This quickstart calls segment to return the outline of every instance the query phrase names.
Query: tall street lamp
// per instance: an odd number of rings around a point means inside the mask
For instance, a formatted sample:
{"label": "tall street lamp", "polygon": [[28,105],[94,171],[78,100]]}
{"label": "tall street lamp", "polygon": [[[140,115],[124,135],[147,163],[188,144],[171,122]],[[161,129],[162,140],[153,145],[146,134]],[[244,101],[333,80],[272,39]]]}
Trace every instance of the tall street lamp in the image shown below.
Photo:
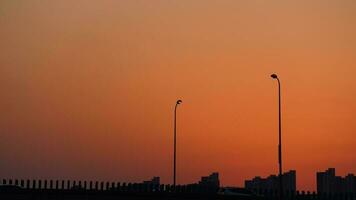
{"label": "tall street lamp", "polygon": [[278,87],[279,105],[279,141],[278,152],[279,170],[279,175],[280,195],[280,199],[282,200],[283,196],[283,189],[282,172],[282,155],[281,144],[282,146],[281,136],[282,132],[281,127],[281,90],[280,81],[277,75],[276,74],[272,74],[271,76],[273,79],[277,79],[278,83]]}
{"label": "tall street lamp", "polygon": [[173,185],[175,189],[176,183],[176,122],[177,110],[177,106],[182,103],[182,100],[177,100],[176,105],[175,103],[174,116],[174,159],[173,176]]}

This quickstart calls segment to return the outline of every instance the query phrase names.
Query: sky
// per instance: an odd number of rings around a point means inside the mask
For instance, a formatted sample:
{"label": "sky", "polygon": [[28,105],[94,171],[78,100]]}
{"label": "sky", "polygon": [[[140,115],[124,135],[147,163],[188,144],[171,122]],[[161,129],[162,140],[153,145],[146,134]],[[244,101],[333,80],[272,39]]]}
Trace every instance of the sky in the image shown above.
{"label": "sky", "polygon": [[196,182],[203,176],[218,171],[223,186],[243,186],[245,180],[258,175],[263,177],[278,173],[278,86],[276,81],[270,78],[270,73],[277,73],[281,81],[282,92],[283,170],[297,169],[297,189],[302,190],[316,190],[316,172],[335,166],[337,175],[344,176],[348,173],[356,173],[355,135],[356,89],[356,13],[356,2],[352,0],[285,0],[212,1],[204,0],[182,1],[174,0],[136,1],[81,0],[41,1],[1,0],[0,8],[0,178],[59,179],[122,181],[143,181],[159,175],[162,183],[171,183],[173,166],[173,113],[176,100],[182,99],[177,112],[177,183],[182,184]]}

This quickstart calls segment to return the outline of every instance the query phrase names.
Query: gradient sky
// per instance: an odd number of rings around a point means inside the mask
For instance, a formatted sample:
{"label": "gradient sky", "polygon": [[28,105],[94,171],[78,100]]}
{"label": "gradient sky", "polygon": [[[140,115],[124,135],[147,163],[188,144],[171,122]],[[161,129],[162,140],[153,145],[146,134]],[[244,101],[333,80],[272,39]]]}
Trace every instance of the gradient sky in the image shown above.
{"label": "gradient sky", "polygon": [[282,82],[283,136],[284,170],[297,169],[297,189],[315,190],[315,172],[336,166],[337,174],[343,176],[349,172],[356,173],[356,123],[355,119],[356,105],[356,0],[306,0],[186,1],[95,1],[81,0],[39,1],[1,0],[0,8],[0,178],[39,178],[134,181],[146,180],[154,176],[160,176],[163,183],[172,182],[173,108],[177,98],[182,98],[183,102],[178,111],[178,128],[177,179],[179,183],[196,182],[200,177],[214,171],[220,172],[222,184],[242,186],[244,180],[259,175],[264,177],[278,172],[277,149],[278,141],[277,82],[270,78],[271,73],[278,73]]}

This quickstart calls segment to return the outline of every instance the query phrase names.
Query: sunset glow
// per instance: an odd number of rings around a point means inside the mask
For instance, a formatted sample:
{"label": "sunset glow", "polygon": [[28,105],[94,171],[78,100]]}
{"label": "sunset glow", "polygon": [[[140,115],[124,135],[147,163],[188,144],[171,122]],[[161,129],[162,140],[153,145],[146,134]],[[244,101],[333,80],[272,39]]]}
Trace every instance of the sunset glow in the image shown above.
{"label": "sunset glow", "polygon": [[177,99],[184,100],[177,111],[177,182],[181,184],[195,182],[203,175],[218,171],[223,185],[243,186],[244,181],[257,175],[264,176],[278,173],[278,107],[277,84],[269,75],[277,73],[282,83],[283,153],[284,171],[295,169],[297,173],[297,187],[301,190],[316,190],[316,172],[334,166],[342,177],[349,172],[356,173],[356,100],[356,1],[348,0],[334,1],[314,0],[285,1],[281,0],[263,1],[254,0],[244,1],[163,1],[87,1],[83,0],[43,1],[28,1],[10,0],[0,2],[0,178],[57,178],[137,181],[146,180],[154,176],[160,176],[163,183],[172,183],[173,127],[173,111]]}

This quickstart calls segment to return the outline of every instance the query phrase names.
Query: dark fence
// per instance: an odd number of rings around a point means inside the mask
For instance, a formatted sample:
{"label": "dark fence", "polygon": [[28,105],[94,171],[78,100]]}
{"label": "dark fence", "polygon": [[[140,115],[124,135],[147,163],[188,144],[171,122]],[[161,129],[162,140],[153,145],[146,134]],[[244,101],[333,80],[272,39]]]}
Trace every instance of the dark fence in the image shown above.
{"label": "dark fence", "polygon": [[106,182],[102,181],[82,181],[60,180],[32,180],[4,179],[0,181],[0,190],[42,190],[53,191],[51,190],[65,191],[69,190],[71,191],[75,190],[80,191],[112,191],[132,193],[150,193],[154,192],[179,193],[216,193],[218,189],[217,187],[206,185],[193,184],[187,185],[176,185],[176,188],[172,185],[155,184],[147,183]]}
{"label": "dark fence", "polygon": [[[144,194],[161,196],[174,194],[183,197],[198,197],[194,199],[208,199],[207,196],[214,197],[211,199],[231,199],[233,198],[225,198],[217,194],[219,188],[215,186],[194,184],[172,186],[174,185],[168,185],[148,183],[135,183],[115,182],[93,181],[82,181],[60,180],[34,180],[4,179],[0,181],[0,194],[19,193],[23,193],[27,194],[31,193],[42,194],[51,194],[58,195],[67,194],[92,195],[102,194],[117,195]],[[302,191],[286,191],[283,195],[283,200],[356,200],[356,193],[323,194],[317,194],[316,192]],[[233,199],[252,199],[275,200],[279,200],[279,195],[278,190],[263,190],[251,189],[256,194],[247,198],[237,197]],[[52,199],[50,198],[40,198],[43,199]]]}

